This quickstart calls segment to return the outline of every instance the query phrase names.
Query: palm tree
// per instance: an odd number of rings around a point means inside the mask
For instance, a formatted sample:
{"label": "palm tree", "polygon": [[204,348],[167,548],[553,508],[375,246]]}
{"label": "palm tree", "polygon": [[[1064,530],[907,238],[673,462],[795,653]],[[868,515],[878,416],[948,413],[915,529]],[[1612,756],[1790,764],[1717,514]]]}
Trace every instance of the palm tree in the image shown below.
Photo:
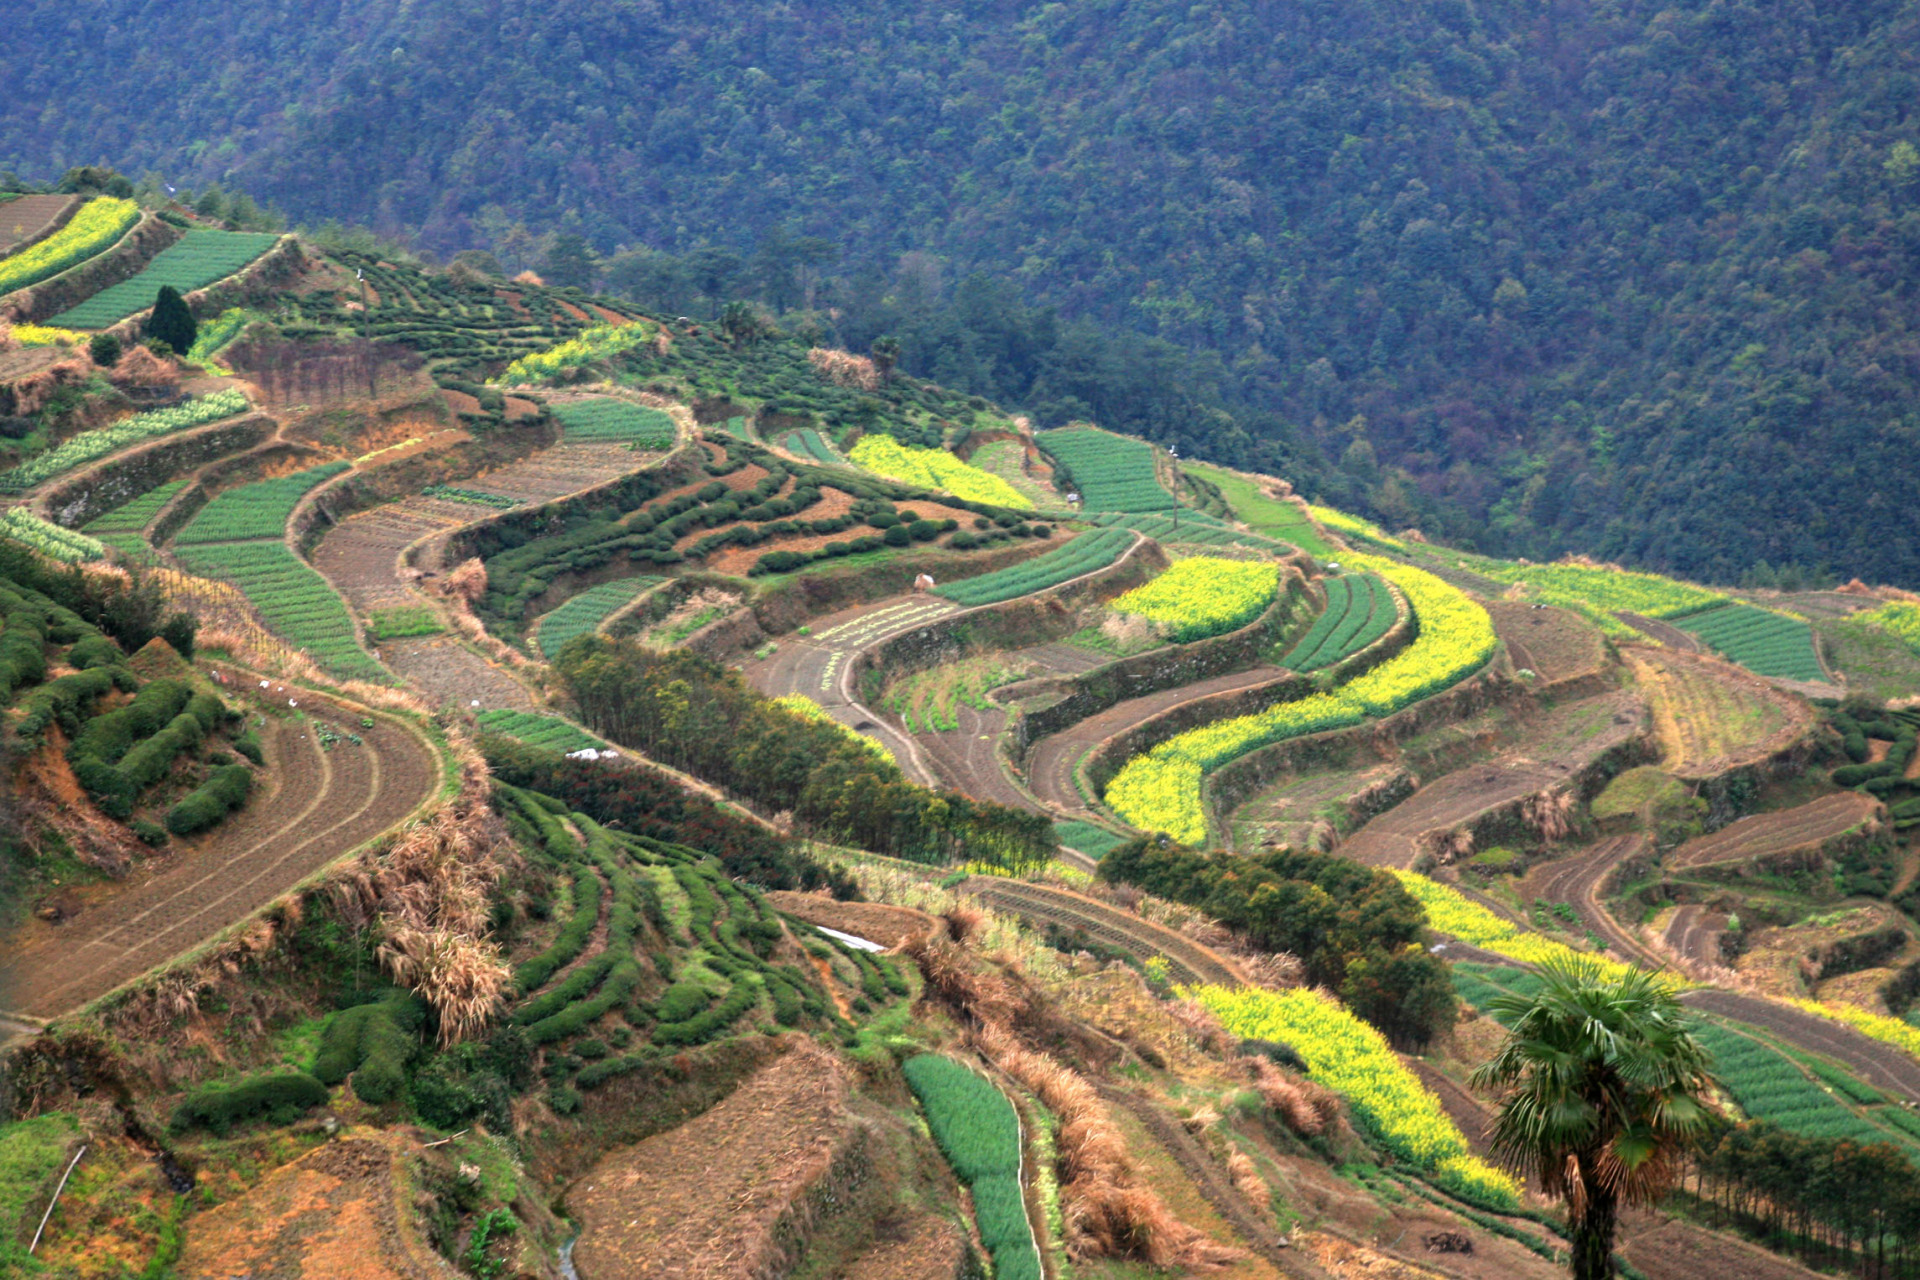
{"label": "palm tree", "polygon": [[1606,1280],[1615,1274],[1611,1247],[1620,1206],[1651,1206],[1671,1187],[1691,1146],[1708,1122],[1709,1057],[1693,1037],[1690,1023],[1669,985],[1638,968],[1611,980],[1591,960],[1562,958],[1539,965],[1544,985],[1534,996],[1502,995],[1488,1009],[1510,1029],[1496,1056],[1474,1073],[1473,1084],[1508,1090],[1490,1136],[1493,1157],[1568,1205],[1574,1280]]}

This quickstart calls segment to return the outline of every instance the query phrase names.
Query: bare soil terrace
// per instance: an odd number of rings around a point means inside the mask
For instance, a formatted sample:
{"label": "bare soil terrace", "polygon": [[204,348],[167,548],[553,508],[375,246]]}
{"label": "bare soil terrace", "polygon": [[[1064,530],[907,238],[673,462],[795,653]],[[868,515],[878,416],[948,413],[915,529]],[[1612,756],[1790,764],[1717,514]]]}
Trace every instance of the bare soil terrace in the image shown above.
{"label": "bare soil terrace", "polygon": [[1666,769],[1688,779],[1714,776],[1785,750],[1812,729],[1814,714],[1804,702],[1778,690],[1762,680],[1714,658],[1632,646],[1621,651],[1650,703]]}
{"label": "bare soil terrace", "polygon": [[1738,820],[1712,834],[1683,843],[1673,854],[1670,864],[1675,870],[1752,861],[1812,849],[1877,817],[1882,805],[1871,796],[1849,791],[1827,796],[1795,808],[1753,815]]}
{"label": "bare soil terrace", "polygon": [[[238,814],[129,883],[103,887],[60,925],[28,919],[0,943],[7,964],[0,971],[0,1009],[44,1019],[68,1012],[167,961],[254,912],[343,854],[401,822],[434,794],[440,779],[434,753],[425,741],[392,717],[375,714],[372,729],[329,707],[310,691],[284,686],[313,719],[270,717],[261,735],[268,766],[261,787]],[[360,735],[362,746],[344,742],[323,751],[313,730],[314,719],[331,720],[340,732]]]}

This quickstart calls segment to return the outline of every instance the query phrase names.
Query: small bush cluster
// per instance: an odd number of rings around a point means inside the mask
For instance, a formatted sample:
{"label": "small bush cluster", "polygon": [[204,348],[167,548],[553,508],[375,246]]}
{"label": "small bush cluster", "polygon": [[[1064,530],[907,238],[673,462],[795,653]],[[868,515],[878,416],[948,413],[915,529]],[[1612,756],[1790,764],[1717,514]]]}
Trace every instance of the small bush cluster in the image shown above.
{"label": "small bush cluster", "polygon": [[223,1136],[238,1124],[264,1115],[274,1124],[288,1124],[309,1109],[326,1103],[330,1095],[326,1085],[309,1073],[297,1071],[282,1071],[250,1078],[231,1085],[209,1087],[191,1093],[176,1107],[171,1126],[178,1132],[202,1127]]}

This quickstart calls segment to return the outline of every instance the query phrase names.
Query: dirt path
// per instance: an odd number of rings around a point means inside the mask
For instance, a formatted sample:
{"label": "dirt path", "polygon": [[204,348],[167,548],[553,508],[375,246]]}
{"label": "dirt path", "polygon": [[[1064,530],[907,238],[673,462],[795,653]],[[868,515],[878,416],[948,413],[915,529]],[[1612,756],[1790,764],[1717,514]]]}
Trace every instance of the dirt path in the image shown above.
{"label": "dirt path", "polygon": [[911,779],[924,785],[939,785],[936,768],[924,757],[914,739],[885,721],[856,698],[851,683],[852,662],[860,652],[934,620],[959,612],[959,606],[938,597],[914,595],[893,598],[828,614],[811,624],[809,637],[792,635],[780,641],[773,656],[744,664],[743,673],[752,686],[773,698],[799,693],[822,705],[836,720],[876,738],[886,745]]}
{"label": "dirt path", "polygon": [[1058,924],[1082,931],[1143,960],[1156,956],[1166,959],[1176,982],[1235,986],[1246,985],[1246,977],[1232,961],[1177,932],[1079,894],[1047,886],[992,876],[973,876],[962,884],[962,891],[981,898],[988,906],[1032,921]]}
{"label": "dirt path", "polygon": [[1491,810],[1558,786],[1594,760],[1642,731],[1642,705],[1631,695],[1611,694],[1562,705],[1544,714],[1528,731],[1529,753],[1456,770],[1419,789],[1413,796],[1367,823],[1340,848],[1341,855],[1370,865],[1409,868],[1423,851],[1423,843],[1431,834],[1453,830]]}
{"label": "dirt path", "polygon": [[1728,921],[1727,915],[1697,904],[1689,904],[1677,908],[1664,933],[1664,940],[1677,954],[1689,960],[1718,966],[1724,963],[1720,955],[1719,939]]}
{"label": "dirt path", "polygon": [[1248,688],[1289,677],[1292,673],[1276,666],[1262,666],[1124,701],[1032,746],[1027,763],[1030,786],[1040,799],[1070,812],[1086,813],[1087,806],[1074,781],[1075,770],[1087,752],[1108,738],[1165,711],[1212,694]]}
{"label": "dirt path", "polygon": [[1657,968],[1666,963],[1607,910],[1601,897],[1606,880],[1615,868],[1644,849],[1645,836],[1637,832],[1604,839],[1580,854],[1535,866],[1521,882],[1522,895],[1571,904],[1587,929],[1608,941],[1610,951],[1618,957],[1645,962]]}
{"label": "dirt path", "polygon": [[261,908],[337,858],[402,821],[433,796],[440,780],[434,753],[424,741],[391,717],[379,716],[370,730],[333,712],[321,716],[364,740],[321,750],[309,722],[272,718],[261,736],[268,763],[263,786],[240,812],[202,839],[193,840],[130,884],[113,886],[111,894],[58,926],[30,919],[5,940],[6,968],[0,971],[0,1009],[43,1019],[66,1013],[191,949]]}
{"label": "dirt path", "polygon": [[916,736],[925,760],[946,785],[975,799],[1033,811],[1043,811],[1008,775],[1002,764],[998,748],[1009,715],[999,708],[983,710],[962,704],[955,708],[956,729]]}

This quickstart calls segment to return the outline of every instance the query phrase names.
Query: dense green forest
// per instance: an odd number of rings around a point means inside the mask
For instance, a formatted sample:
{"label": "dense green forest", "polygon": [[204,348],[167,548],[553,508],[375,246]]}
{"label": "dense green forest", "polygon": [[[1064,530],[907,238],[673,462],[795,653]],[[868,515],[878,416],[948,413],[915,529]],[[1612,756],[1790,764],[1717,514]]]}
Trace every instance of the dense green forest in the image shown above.
{"label": "dense green forest", "polygon": [[36,179],[96,161],[194,187],[224,182],[299,219],[361,222],[440,254],[468,249],[689,314],[744,295],[852,347],[892,334],[908,369],[1028,410],[1047,426],[1081,415],[1229,462],[1280,470],[1329,500],[1492,551],[1540,556],[1576,549],[1727,582],[1765,562],[1920,585],[1920,543],[1905,516],[1920,495],[1916,285],[1920,277],[1920,33],[1913,3],[1697,0],[1682,6],[1453,0],[1335,3],[827,4],[346,0],[300,5],[209,0],[183,8],[98,0],[82,22],[58,0],[17,0],[8,18],[9,93],[0,99],[0,162]]}

